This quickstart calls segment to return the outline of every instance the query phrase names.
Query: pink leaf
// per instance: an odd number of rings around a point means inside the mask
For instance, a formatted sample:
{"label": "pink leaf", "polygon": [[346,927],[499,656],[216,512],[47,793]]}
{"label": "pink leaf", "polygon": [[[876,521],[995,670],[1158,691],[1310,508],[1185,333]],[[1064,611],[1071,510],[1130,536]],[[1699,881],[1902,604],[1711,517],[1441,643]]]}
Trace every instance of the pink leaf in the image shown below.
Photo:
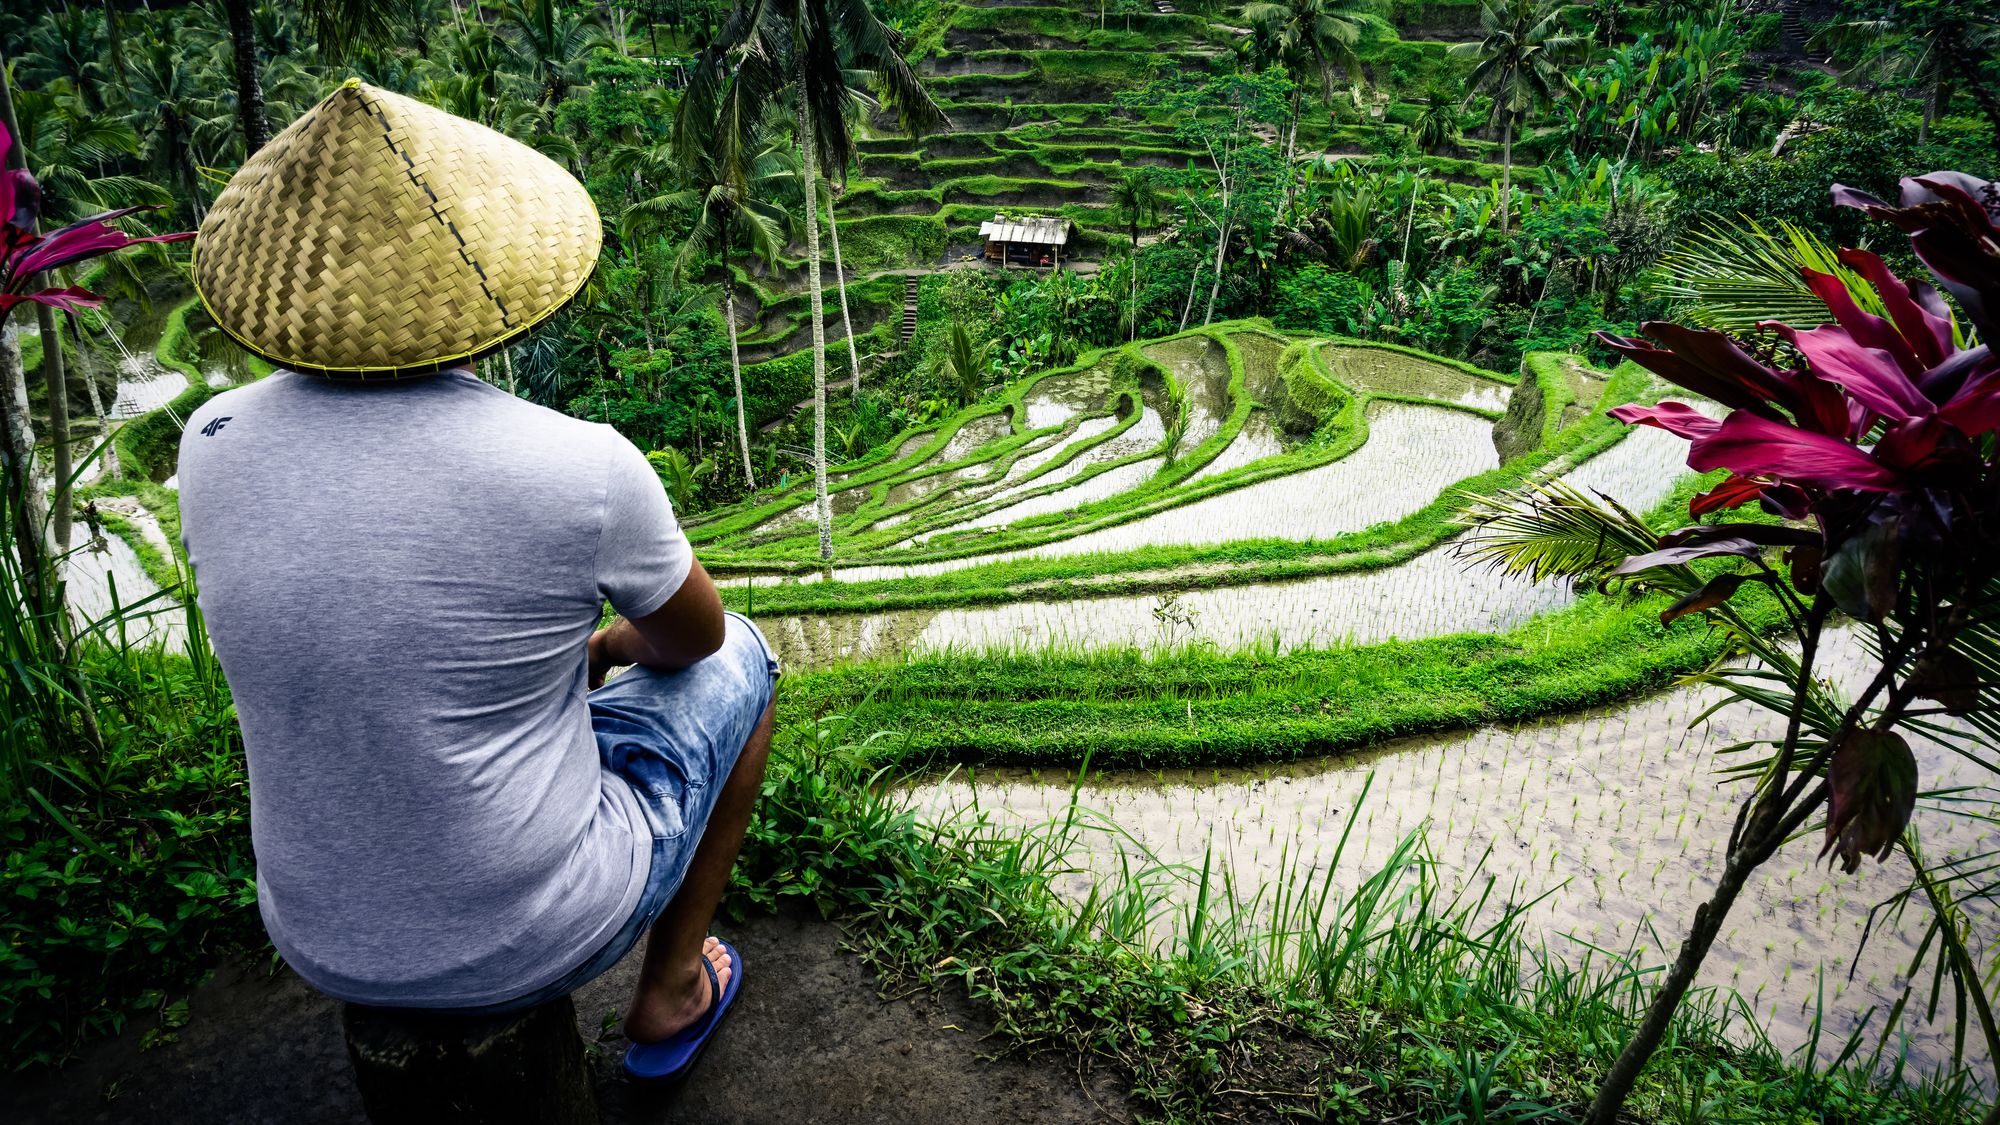
{"label": "pink leaf", "polygon": [[1856,343],[1868,348],[1881,350],[1891,355],[1905,374],[1913,377],[1932,364],[1920,361],[1913,348],[1890,321],[1860,309],[1846,283],[1836,276],[1807,269],[1801,271],[1808,286],[1827,306],[1835,321]]}
{"label": "pink leaf", "polygon": [[1940,410],[1938,416],[1969,436],[1975,437],[2000,429],[2000,361],[1989,355],[1963,383],[1955,394]]}
{"label": "pink leaf", "polygon": [[1803,332],[1774,321],[1764,323],[1777,331],[1805,355],[1814,376],[1841,387],[1870,410],[1894,419],[1927,416],[1936,408],[1911,381],[1895,358],[1887,350],[1866,346],[1840,325],[1828,325]]}
{"label": "pink leaf", "polygon": [[1864,277],[1882,300],[1901,337],[1909,344],[1921,369],[1929,369],[1943,362],[1954,348],[1951,320],[1946,308],[1934,289],[1920,282],[1905,282],[1895,276],[1879,256],[1870,252],[1852,249],[1839,251],[1839,259]]}
{"label": "pink leaf", "polygon": [[1714,488],[1698,494],[1691,500],[1689,510],[1691,516],[1698,518],[1712,511],[1736,508],[1761,498],[1767,487],[1764,483],[1739,475],[1733,475]]}
{"label": "pink leaf", "polygon": [[79,287],[71,287],[62,289],[45,289],[26,294],[0,294],[0,318],[17,304],[33,302],[72,312],[101,305],[104,300],[101,296]]}
{"label": "pink leaf", "polygon": [[96,227],[71,227],[47,236],[34,249],[23,255],[12,266],[13,275],[22,277],[41,271],[59,268],[77,261],[102,255],[139,243],[180,241],[194,237],[194,232],[183,232],[134,238],[115,228],[100,225]]}
{"label": "pink leaf", "polygon": [[1650,425],[1689,440],[1713,433],[1722,423],[1682,403],[1665,401],[1651,407],[1634,404],[1616,407],[1609,411],[1610,416],[1629,425]]}
{"label": "pink leaf", "polygon": [[1689,467],[1701,471],[1728,469],[1743,475],[1768,475],[1782,481],[1810,487],[1890,492],[1905,490],[1907,486],[1894,474],[1859,449],[1838,438],[1811,432],[1742,411],[1733,412],[1712,435],[1694,440],[1688,460]]}

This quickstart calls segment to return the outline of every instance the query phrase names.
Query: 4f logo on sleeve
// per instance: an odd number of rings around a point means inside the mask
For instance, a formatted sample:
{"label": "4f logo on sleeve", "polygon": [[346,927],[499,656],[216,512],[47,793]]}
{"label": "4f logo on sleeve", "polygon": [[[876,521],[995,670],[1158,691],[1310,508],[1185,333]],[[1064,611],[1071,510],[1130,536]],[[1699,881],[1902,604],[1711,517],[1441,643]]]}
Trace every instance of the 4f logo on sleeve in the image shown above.
{"label": "4f logo on sleeve", "polygon": [[230,416],[222,416],[214,419],[201,429],[201,434],[206,437],[214,437],[228,422],[232,420]]}

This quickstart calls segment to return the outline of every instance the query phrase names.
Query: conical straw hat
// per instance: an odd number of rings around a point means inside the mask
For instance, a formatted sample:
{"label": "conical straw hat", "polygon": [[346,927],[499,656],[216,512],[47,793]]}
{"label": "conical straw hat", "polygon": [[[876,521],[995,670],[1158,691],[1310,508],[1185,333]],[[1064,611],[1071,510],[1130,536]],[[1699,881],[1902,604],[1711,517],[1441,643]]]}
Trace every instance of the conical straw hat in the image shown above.
{"label": "conical straw hat", "polygon": [[263,146],[229,181],[199,229],[193,267],[196,290],[217,324],[247,349],[283,367],[348,378],[388,378],[425,374],[492,352],[557,311],[580,290],[592,271],[603,238],[598,214],[584,187],[553,161],[498,132],[397,94],[350,80]]}

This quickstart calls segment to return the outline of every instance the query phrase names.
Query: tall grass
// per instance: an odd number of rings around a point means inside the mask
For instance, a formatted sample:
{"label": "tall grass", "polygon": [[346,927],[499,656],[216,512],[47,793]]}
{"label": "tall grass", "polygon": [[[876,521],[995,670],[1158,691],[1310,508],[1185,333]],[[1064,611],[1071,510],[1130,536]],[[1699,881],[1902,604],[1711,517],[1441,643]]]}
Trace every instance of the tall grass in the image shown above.
{"label": "tall grass", "polygon": [[[59,1062],[90,1036],[116,1031],[132,1016],[161,1007],[221,950],[254,935],[253,889],[243,751],[227,689],[192,597],[177,607],[164,590],[121,603],[114,587],[111,605],[87,619],[64,603],[62,574],[70,557],[91,548],[86,542],[29,570],[13,537],[19,497],[0,497],[0,791],[0,988],[0,1052],[11,1070]],[[148,639],[163,635],[154,618],[180,617],[182,643],[171,651]]]}
{"label": "tall grass", "polygon": [[[1113,1066],[1147,1110],[1167,1120],[1308,1118],[1341,1121],[1557,1121],[1581,1106],[1643,1012],[1655,968],[1610,950],[1568,961],[1525,939],[1521,918],[1534,902],[1497,898],[1490,880],[1469,877],[1455,893],[1430,859],[1421,829],[1401,839],[1386,862],[1344,894],[1330,876],[1353,841],[1345,828],[1321,876],[1296,853],[1288,877],[1247,895],[1211,853],[1198,867],[1164,863],[1083,801],[1080,785],[1050,821],[1027,829],[1001,826],[977,808],[977,786],[961,816],[928,822],[904,804],[891,766],[908,748],[838,712],[785,729],[739,876],[749,897],[766,902],[801,894],[846,917],[851,941],[888,974],[920,984],[954,983],[984,1005],[1006,1050],[1065,1054],[1080,1068]],[[1812,1050],[1790,1059],[1759,1034],[1733,994],[1715,990],[1685,1005],[1633,1108],[1641,1121],[1961,1121],[1980,1097],[1962,1075],[1905,1079],[1895,1061],[1863,1058],[1854,1039],[1822,1066]]]}

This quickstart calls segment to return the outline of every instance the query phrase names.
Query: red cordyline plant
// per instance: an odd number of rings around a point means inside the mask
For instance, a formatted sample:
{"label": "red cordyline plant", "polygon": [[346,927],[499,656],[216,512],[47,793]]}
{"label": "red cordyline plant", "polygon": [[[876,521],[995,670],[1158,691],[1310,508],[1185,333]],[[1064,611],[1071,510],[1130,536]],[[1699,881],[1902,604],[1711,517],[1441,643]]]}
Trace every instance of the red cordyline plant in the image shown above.
{"label": "red cordyline plant", "polygon": [[[140,243],[178,241],[194,237],[192,232],[134,237],[111,225],[113,221],[145,208],[131,207],[105,212],[44,234],[36,230],[43,195],[37,182],[27,170],[0,169],[0,331],[16,306],[32,302],[71,313],[101,304],[102,298],[81,287],[49,284],[55,271]],[[32,620],[52,637],[62,615],[59,589],[46,562],[40,520],[43,506],[28,468],[34,453],[34,436],[25,411],[26,397],[18,349],[10,345],[0,348],[0,464],[5,468],[6,508],[11,514],[11,539],[24,574],[23,586]],[[0,166],[14,143],[5,127],[0,125]],[[52,338],[44,346],[59,346]]]}
{"label": "red cordyline plant", "polygon": [[[151,207],[130,207],[104,212],[42,235],[36,231],[42,196],[37,180],[26,170],[9,169],[0,173],[0,216],[4,216],[4,226],[0,226],[0,324],[16,305],[32,301],[71,312],[101,304],[102,298],[79,286],[53,287],[44,284],[48,273],[139,243],[179,241],[194,238],[194,232],[134,237],[109,224],[115,220]],[[12,139],[4,126],[0,126],[0,164],[12,147]]]}
{"label": "red cordyline plant", "polygon": [[[1726,771],[1753,783],[1727,841],[1725,866],[1637,1032],[1608,1070],[1586,1121],[1610,1125],[1663,1036],[1746,879],[1784,843],[1824,814],[1822,855],[1852,873],[1867,854],[1884,861],[1899,849],[1909,856],[1934,916],[1925,948],[1939,950],[1936,972],[1953,980],[1961,1029],[1975,1022],[1994,1058],[2000,1043],[1963,912],[1925,872],[1909,825],[1920,790],[1919,766],[1902,731],[1917,730],[1998,771],[2000,730],[1989,689],[2000,673],[2000,359],[1989,348],[2000,322],[2000,187],[1955,172],[1904,179],[1898,205],[1836,185],[1834,199],[1899,226],[1937,284],[1898,279],[1878,254],[1848,249],[1839,256],[1860,282],[1805,270],[1804,280],[1827,307],[1829,322],[1811,328],[1768,321],[1755,341],[1658,321],[1642,326],[1646,339],[1602,337],[1612,348],[1676,386],[1711,400],[1706,410],[1675,401],[1615,407],[1611,415],[1630,424],[1655,426],[1690,440],[1689,467],[1728,475],[1693,499],[1689,514],[1705,521],[1660,536],[1629,512],[1549,481],[1474,508],[1466,552],[1513,572],[1675,594],[1661,622],[1696,613],[1724,631],[1730,649],[1710,671],[1694,678],[1784,717],[1783,736],[1737,749],[1764,753]],[[1844,615],[1871,657],[1867,683],[1849,699],[1815,672],[1825,632]],[[1749,609],[1735,599],[1753,587],[1769,594]]]}

